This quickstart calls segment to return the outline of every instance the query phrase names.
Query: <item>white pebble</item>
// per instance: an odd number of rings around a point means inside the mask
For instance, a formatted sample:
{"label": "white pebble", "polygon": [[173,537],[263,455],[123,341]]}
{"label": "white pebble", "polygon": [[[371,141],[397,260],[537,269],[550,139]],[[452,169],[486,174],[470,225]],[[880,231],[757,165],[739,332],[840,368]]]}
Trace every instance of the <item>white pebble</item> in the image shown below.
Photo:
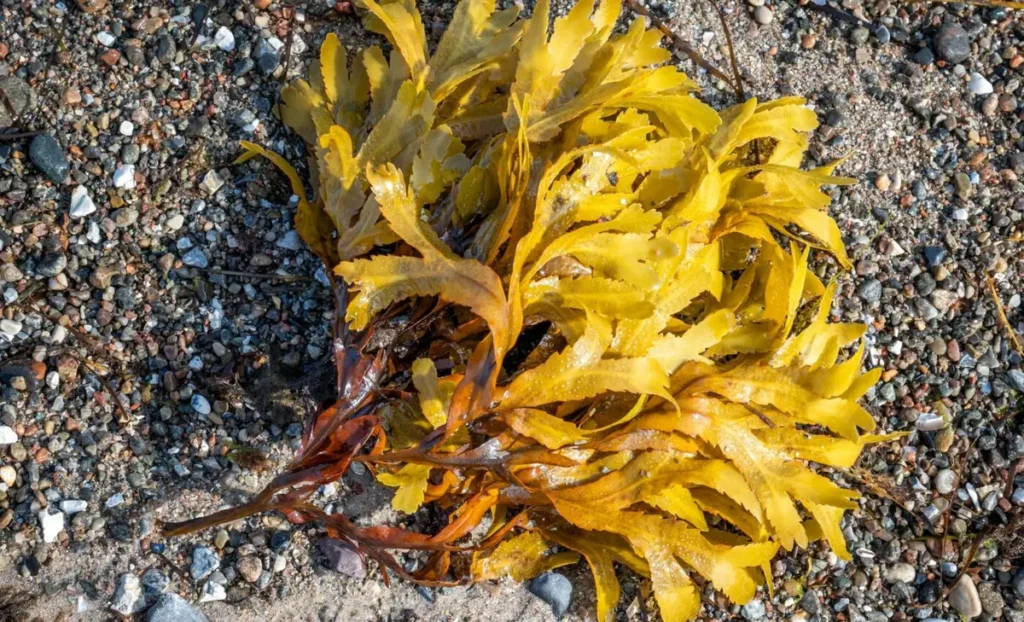
{"label": "white pebble", "polygon": [[222,50],[230,52],[235,49],[235,39],[231,30],[226,27],[222,26],[215,34],[213,38],[213,43]]}
{"label": "white pebble", "polygon": [[48,543],[52,543],[56,541],[60,533],[64,528],[64,514],[61,512],[50,513],[49,509],[43,509],[38,514],[38,519],[42,529],[44,542]]}
{"label": "white pebble", "polygon": [[120,123],[119,128],[119,133],[124,136],[131,136],[135,130],[134,125],[131,121],[125,120]]}
{"label": "white pebble", "polygon": [[0,426],[0,446],[10,445],[18,441],[18,436],[12,428],[8,426]]}
{"label": "white pebble", "polygon": [[83,500],[65,500],[60,503],[61,508],[67,515],[73,515],[85,511],[87,508],[87,502]]}
{"label": "white pebble", "polygon": [[101,32],[96,35],[96,40],[106,47],[112,47],[116,41],[116,37],[108,32]]}
{"label": "white pebble", "polygon": [[208,415],[211,411],[211,406],[207,398],[199,394],[193,394],[191,401],[192,408],[198,413],[204,415]]}
{"label": "white pebble", "polygon": [[135,173],[135,166],[130,164],[125,164],[114,171],[113,178],[113,183],[115,188],[132,189],[136,187],[136,182],[134,177]]}
{"label": "white pebble", "polygon": [[87,187],[79,185],[72,191],[70,206],[70,216],[73,218],[82,218],[96,212],[96,207],[88,192]]}
{"label": "white pebble", "polygon": [[983,76],[977,72],[973,72],[970,77],[968,87],[971,92],[976,95],[987,95],[993,93],[994,89],[993,85]]}

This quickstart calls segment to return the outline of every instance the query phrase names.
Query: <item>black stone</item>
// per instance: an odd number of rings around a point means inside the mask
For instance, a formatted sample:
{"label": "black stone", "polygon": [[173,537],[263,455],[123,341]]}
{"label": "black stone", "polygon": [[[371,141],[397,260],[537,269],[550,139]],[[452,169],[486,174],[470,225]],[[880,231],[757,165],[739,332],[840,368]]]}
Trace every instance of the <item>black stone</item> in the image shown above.
{"label": "black stone", "polygon": [[262,55],[256,61],[258,69],[265,76],[271,76],[280,64],[279,58],[276,53],[269,52]]}
{"label": "black stone", "polygon": [[954,23],[945,23],[939,30],[933,39],[933,44],[937,55],[948,62],[956,64],[962,62],[971,56],[971,45],[968,33],[963,27]]}
{"label": "black stone", "polygon": [[53,182],[57,184],[62,183],[66,177],[70,168],[63,149],[55,137],[47,133],[36,135],[30,144],[29,155],[33,163]]}
{"label": "black stone", "polygon": [[556,618],[560,618],[568,611],[571,601],[573,588],[571,582],[563,575],[553,572],[547,572],[533,579],[529,584],[529,591],[550,606]]}
{"label": "black stone", "polygon": [[915,62],[925,66],[933,64],[935,60],[935,56],[931,49],[926,47],[919,50],[913,57]]}

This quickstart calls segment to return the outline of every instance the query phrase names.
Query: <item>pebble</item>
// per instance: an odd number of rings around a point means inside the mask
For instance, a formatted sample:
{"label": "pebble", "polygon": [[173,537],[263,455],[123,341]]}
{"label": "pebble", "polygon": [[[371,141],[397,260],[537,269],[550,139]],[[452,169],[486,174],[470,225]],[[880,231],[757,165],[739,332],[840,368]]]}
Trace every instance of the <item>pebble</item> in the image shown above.
{"label": "pebble", "polygon": [[304,245],[304,243],[296,230],[289,230],[276,241],[275,245],[279,248],[296,251],[302,249]]}
{"label": "pebble", "polygon": [[131,164],[124,164],[116,169],[113,175],[113,184],[115,188],[130,189],[134,189],[136,186],[135,175],[135,166]]}
{"label": "pebble", "polygon": [[952,588],[948,597],[948,601],[951,607],[965,617],[972,618],[980,616],[983,612],[982,606],[977,589],[972,578],[965,574]]}
{"label": "pebble", "polygon": [[755,599],[742,606],[741,613],[745,619],[752,622],[764,620],[766,615],[766,608],[764,602],[760,599]]}
{"label": "pebble", "polygon": [[206,615],[194,608],[185,600],[176,594],[172,593],[164,593],[147,613],[145,618],[146,622],[208,622]]}
{"label": "pebble", "polygon": [[47,543],[52,543],[56,541],[60,533],[64,528],[65,521],[63,512],[52,512],[48,509],[43,509],[38,514],[38,519],[42,529],[43,541]]}
{"label": "pebble", "polygon": [[99,32],[96,36],[97,41],[106,47],[112,47],[116,42],[116,37],[110,33],[103,31],[104,32]]}
{"label": "pebble", "polygon": [[896,583],[912,583],[917,575],[916,569],[911,565],[907,563],[896,563],[889,567],[886,572],[885,577],[886,582],[891,584]]}
{"label": "pebble", "polygon": [[881,282],[877,279],[868,279],[861,283],[858,289],[858,292],[861,298],[866,302],[871,303],[875,303],[880,300],[883,288]]}
{"label": "pebble", "polygon": [[10,445],[18,442],[19,438],[15,431],[11,427],[0,425],[0,446]]}
{"label": "pebble", "polygon": [[1019,598],[1024,598],[1024,569],[1020,569],[1022,570],[1018,570],[1014,577],[1013,582],[1013,587],[1015,591]]}
{"label": "pebble", "polygon": [[924,47],[914,54],[913,58],[916,63],[926,66],[934,63],[935,59],[935,55],[930,48]]}
{"label": "pebble", "polygon": [[17,473],[14,467],[9,465],[0,466],[0,482],[2,482],[9,487],[15,486],[17,478]]}
{"label": "pebble", "polygon": [[88,506],[87,502],[83,500],[65,500],[60,503],[61,510],[66,514],[70,516],[86,511]]}
{"label": "pebble", "polygon": [[547,572],[540,575],[529,582],[528,588],[531,593],[539,598],[550,606],[556,618],[560,618],[568,611],[571,601],[573,589],[571,582],[563,575],[555,572]]}
{"label": "pebble", "polygon": [[956,475],[951,469],[943,469],[936,474],[933,480],[933,484],[936,491],[940,494],[945,495],[949,494],[955,489],[956,481]]}
{"label": "pebble", "polygon": [[773,12],[767,7],[762,5],[757,7],[754,12],[755,21],[759,24],[763,25],[767,25],[771,23],[773,19]]}
{"label": "pebble", "polygon": [[924,257],[929,266],[935,268],[942,264],[946,256],[946,252],[944,248],[936,246],[926,246],[923,250]]}
{"label": "pebble", "polygon": [[31,160],[53,183],[58,184],[63,182],[69,171],[70,167],[62,147],[55,137],[48,133],[43,133],[34,137],[30,145],[29,154]]}
{"label": "pebble", "polygon": [[198,603],[214,602],[226,600],[226,591],[224,586],[218,583],[211,581],[207,581],[203,586],[201,595]]}
{"label": "pebble", "polygon": [[125,573],[119,579],[111,603],[111,609],[124,616],[130,616],[146,609],[146,603],[138,577],[130,573]]}
{"label": "pebble", "polygon": [[271,76],[276,71],[280,64],[280,57],[275,53],[269,52],[257,58],[256,63],[257,67],[262,75],[267,76]]}
{"label": "pebble", "polygon": [[0,127],[7,127],[13,125],[15,119],[26,111],[30,111],[36,108],[37,102],[37,96],[34,90],[23,80],[14,76],[2,76],[0,80],[0,88],[5,94],[13,112],[13,117],[7,105],[0,105]]}
{"label": "pebble", "polygon": [[326,567],[339,573],[357,579],[362,579],[367,575],[364,563],[358,553],[342,541],[330,538],[321,538],[318,542],[318,547],[326,560]]}
{"label": "pebble", "polygon": [[84,186],[78,185],[72,193],[71,198],[69,215],[73,218],[83,218],[96,212],[97,209],[89,194],[88,189]]}
{"label": "pebble", "polygon": [[253,555],[241,558],[236,563],[236,568],[240,576],[249,583],[255,583],[261,575],[263,570],[262,562],[259,557]]}
{"label": "pebble", "polygon": [[971,56],[971,46],[968,34],[962,26],[947,21],[937,32],[933,40],[933,45],[938,56],[949,63],[958,64]]}
{"label": "pebble", "polygon": [[211,169],[206,174],[200,182],[200,187],[210,196],[214,195],[224,184],[223,180],[216,171]]}
{"label": "pebble", "polygon": [[993,93],[994,89],[993,84],[978,72],[972,72],[969,79],[968,86],[970,92],[976,95],[987,95]]}
{"label": "pebble", "polygon": [[144,595],[150,600],[157,598],[166,591],[169,586],[170,582],[167,576],[157,568],[150,568],[144,572],[141,581]]}
{"label": "pebble", "polygon": [[190,568],[190,572],[193,578],[197,581],[202,580],[220,568],[220,559],[215,551],[207,547],[196,547],[193,551],[193,561]]}
{"label": "pebble", "polygon": [[203,251],[197,247],[193,247],[183,255],[182,260],[188,266],[199,268],[206,268],[208,265],[208,259]]}
{"label": "pebble", "polygon": [[211,410],[211,404],[207,398],[199,394],[193,394],[190,403],[191,407],[198,413],[204,415],[210,414]]}
{"label": "pebble", "polygon": [[[18,321],[6,319],[2,319],[0,322],[0,332],[12,339],[20,333],[22,329],[22,323]],[[0,445],[4,444],[3,441],[4,436],[2,432],[4,428],[0,426]]]}
{"label": "pebble", "polygon": [[216,32],[213,38],[213,44],[222,50],[229,52],[234,50],[236,44],[234,36],[231,30],[226,27],[222,26]]}

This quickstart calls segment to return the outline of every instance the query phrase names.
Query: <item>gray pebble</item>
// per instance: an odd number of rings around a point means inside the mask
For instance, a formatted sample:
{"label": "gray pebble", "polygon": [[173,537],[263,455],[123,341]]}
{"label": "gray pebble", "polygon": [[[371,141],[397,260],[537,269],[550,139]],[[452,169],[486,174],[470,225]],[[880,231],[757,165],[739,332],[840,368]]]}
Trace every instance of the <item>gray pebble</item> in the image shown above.
{"label": "gray pebble", "polygon": [[951,63],[956,64],[964,61],[971,56],[971,46],[968,34],[962,27],[954,23],[946,23],[937,32],[933,40],[933,44],[936,52],[939,57]]}
{"label": "gray pebble", "polygon": [[48,133],[36,135],[30,144],[29,155],[33,163],[55,184],[62,183],[66,177],[70,168],[63,149],[55,137]]}
{"label": "gray pebble", "polygon": [[556,618],[560,618],[569,610],[573,589],[571,582],[564,576],[555,572],[547,572],[530,581],[528,588],[530,592],[542,600],[550,606]]}
{"label": "gray pebble", "polygon": [[172,593],[167,593],[162,595],[153,607],[146,613],[146,622],[208,622],[208,618],[201,612],[192,607],[189,603],[176,594]]}

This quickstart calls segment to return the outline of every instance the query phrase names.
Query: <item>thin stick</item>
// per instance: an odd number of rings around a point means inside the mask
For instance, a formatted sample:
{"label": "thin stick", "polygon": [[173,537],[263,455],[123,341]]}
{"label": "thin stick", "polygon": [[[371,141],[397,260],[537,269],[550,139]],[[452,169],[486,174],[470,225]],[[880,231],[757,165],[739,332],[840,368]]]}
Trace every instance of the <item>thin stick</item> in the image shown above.
{"label": "thin stick", "polygon": [[294,2],[291,6],[291,14],[289,18],[288,27],[289,33],[287,43],[285,48],[284,67],[280,80],[281,84],[287,82],[288,74],[290,69],[291,53],[294,37],[294,24],[297,11]]}
{"label": "thin stick", "polygon": [[645,17],[673,42],[674,46],[696,64],[727,84],[735,91],[736,87],[728,76],[708,61],[686,40],[674,32],[661,20],[655,17],[636,0],[625,0],[626,5],[633,11]]}
{"label": "thin stick", "polygon": [[1017,353],[1024,357],[1024,351],[1014,329],[1008,320],[1001,300],[997,292],[993,278],[988,275],[987,280],[991,295],[996,305],[998,318],[1000,323],[1008,334]]}
{"label": "thin stick", "polygon": [[708,0],[714,8],[718,16],[724,32],[730,59],[730,63],[735,82],[734,86],[738,98],[741,102],[746,100],[746,97],[736,55],[734,48],[730,30],[728,26],[724,12],[717,0]]}
{"label": "thin stick", "polygon": [[228,276],[241,277],[266,280],[275,280],[288,282],[305,281],[310,281],[309,277],[298,275],[263,274],[240,271],[211,268],[200,268],[199,270],[213,274]]}

